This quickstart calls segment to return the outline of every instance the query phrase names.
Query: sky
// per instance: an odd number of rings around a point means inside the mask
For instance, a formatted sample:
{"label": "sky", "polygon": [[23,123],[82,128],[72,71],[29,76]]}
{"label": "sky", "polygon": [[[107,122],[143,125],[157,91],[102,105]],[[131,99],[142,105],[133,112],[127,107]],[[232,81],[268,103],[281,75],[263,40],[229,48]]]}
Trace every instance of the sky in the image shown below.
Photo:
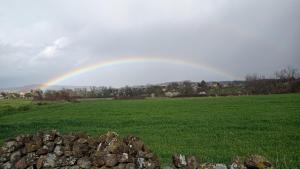
{"label": "sky", "polygon": [[[128,57],[155,58],[162,58],[171,62],[151,61],[129,62],[116,64],[91,70],[59,81],[56,85],[70,85],[123,86],[186,80],[198,81],[227,80],[239,80],[244,78],[246,74],[253,73],[272,75],[274,71],[286,67],[300,68],[300,0],[175,0],[91,0],[87,1],[79,0],[45,0],[41,1],[33,0],[0,0],[0,88],[44,83],[77,69],[83,68],[96,63],[101,63],[110,60],[120,61]],[[191,66],[185,62],[199,64],[198,68]],[[179,64],[172,62],[172,60],[182,60]],[[202,65],[217,70],[206,69]],[[226,72],[229,76],[217,72]]]}

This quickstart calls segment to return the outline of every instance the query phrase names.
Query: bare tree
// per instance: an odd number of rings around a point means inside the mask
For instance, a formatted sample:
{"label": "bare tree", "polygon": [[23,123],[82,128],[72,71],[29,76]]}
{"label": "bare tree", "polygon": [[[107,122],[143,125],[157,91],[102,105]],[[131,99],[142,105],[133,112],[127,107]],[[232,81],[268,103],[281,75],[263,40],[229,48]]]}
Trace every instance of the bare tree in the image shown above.
{"label": "bare tree", "polygon": [[277,79],[286,80],[291,80],[296,79],[299,74],[297,69],[291,67],[287,67],[275,72],[275,76]]}

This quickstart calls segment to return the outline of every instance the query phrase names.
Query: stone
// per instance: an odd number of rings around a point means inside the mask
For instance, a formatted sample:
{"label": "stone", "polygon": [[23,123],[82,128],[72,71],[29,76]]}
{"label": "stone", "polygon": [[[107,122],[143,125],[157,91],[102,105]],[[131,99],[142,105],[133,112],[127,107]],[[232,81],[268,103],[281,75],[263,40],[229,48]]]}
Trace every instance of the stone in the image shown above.
{"label": "stone", "polygon": [[72,151],[73,143],[73,142],[67,139],[71,139],[68,137],[62,137],[64,138],[63,143],[64,141],[64,150],[67,151]]}
{"label": "stone", "polygon": [[24,139],[24,135],[20,135],[18,136],[14,139],[18,142],[24,142],[25,140]]}
{"label": "stone", "polygon": [[136,169],[136,165],[133,163],[127,163],[125,169]]}
{"label": "stone", "polygon": [[54,142],[56,145],[60,145],[63,144],[63,138],[59,136],[59,137],[56,138]]}
{"label": "stone", "polygon": [[63,138],[64,143],[65,141],[70,142],[74,142],[77,138],[78,140],[78,136],[71,134],[62,136]]}
{"label": "stone", "polygon": [[208,164],[204,163],[203,165],[202,163],[199,167],[199,169],[215,169],[216,167],[216,166],[212,164]]}
{"label": "stone", "polygon": [[64,155],[67,156],[72,156],[73,154],[73,152],[71,151],[64,151]]}
{"label": "stone", "polygon": [[124,152],[125,148],[124,148],[125,146],[122,142],[116,139],[117,140],[112,140],[108,145],[106,148],[106,150],[110,153],[115,154]]}
{"label": "stone", "polygon": [[127,144],[128,146],[129,144],[129,149],[132,149],[137,151],[141,150],[142,151],[148,152],[149,150],[148,148],[144,146],[144,144],[138,137],[132,136],[128,136],[125,140],[125,141]]}
{"label": "stone", "polygon": [[215,167],[215,169],[227,169],[227,166],[224,164],[216,164]]}
{"label": "stone", "polygon": [[37,153],[31,152],[33,153],[29,153],[24,157],[26,161],[26,162],[28,165],[32,165],[36,164],[36,160],[38,159],[38,155],[35,154]]}
{"label": "stone", "polygon": [[93,166],[89,169],[101,169],[99,167]]}
{"label": "stone", "polygon": [[0,156],[1,156],[6,153],[2,147],[0,149]]}
{"label": "stone", "polygon": [[43,141],[44,143],[49,141],[53,139],[55,139],[49,134],[45,134],[43,138]]}
{"label": "stone", "polygon": [[[130,162],[129,157],[130,156],[126,153],[121,153],[123,154],[118,155],[118,161],[121,163]],[[132,162],[133,162],[133,161],[132,160]]]}
{"label": "stone", "polygon": [[44,157],[40,157],[37,161],[36,165],[37,169],[41,169],[43,166],[43,165],[45,158]]}
{"label": "stone", "polygon": [[152,153],[147,153],[143,156],[147,159],[156,159],[156,156]]}
{"label": "stone", "polygon": [[79,169],[81,168],[77,165],[73,166],[69,166],[71,167],[68,169]]}
{"label": "stone", "polygon": [[[97,150],[110,151],[114,149],[115,148],[114,145],[113,144],[118,141],[119,141],[118,134],[117,134],[114,132],[109,132],[104,135],[101,135],[98,140],[99,143],[97,147]],[[112,145],[113,145],[109,149],[108,146]]]}
{"label": "stone", "polygon": [[60,157],[57,161],[58,166],[64,166],[75,165],[77,160],[77,158],[73,157],[69,157],[64,156]]}
{"label": "stone", "polygon": [[105,164],[106,166],[111,167],[115,166],[118,162],[117,155],[115,154],[107,154],[104,158]]}
{"label": "stone", "polygon": [[1,155],[0,158],[0,163],[4,163],[10,160],[10,155],[12,154],[8,153],[5,153]]}
{"label": "stone", "polygon": [[94,149],[96,149],[98,145],[97,141],[93,138],[92,137],[88,137],[87,142],[90,147]]}
{"label": "stone", "polygon": [[11,141],[6,142],[5,147],[7,152],[12,152],[16,150],[17,146],[18,145],[16,141],[13,140]]}
{"label": "stone", "polygon": [[40,146],[33,143],[27,143],[26,142],[25,147],[27,153],[37,151],[40,147]]}
{"label": "stone", "polygon": [[75,166],[68,166],[62,167],[59,169],[79,169],[81,168],[77,165],[73,165]]}
{"label": "stone", "polygon": [[247,168],[252,169],[272,169],[272,164],[268,161],[267,161],[265,157],[258,155],[251,155],[246,158],[244,163]]}
{"label": "stone", "polygon": [[53,152],[55,145],[55,143],[53,142],[49,142],[45,144],[44,149],[45,147],[48,151],[49,152]]}
{"label": "stone", "polygon": [[54,130],[53,131],[46,133],[43,134],[43,142],[46,143],[52,141],[54,141],[57,134],[58,136],[58,133]]}
{"label": "stone", "polygon": [[78,143],[83,144],[87,143],[89,141],[87,139],[83,138],[79,138],[77,141]]}
{"label": "stone", "polygon": [[48,153],[48,147],[44,146],[43,147],[37,150],[36,154],[39,155],[44,155]]}
{"label": "stone", "polygon": [[103,166],[99,169],[111,169],[105,166]]}
{"label": "stone", "polygon": [[99,167],[101,167],[106,164],[105,163],[104,157],[100,156],[95,156],[94,154],[93,158],[92,162],[93,160],[93,165]]}
{"label": "stone", "polygon": [[170,166],[167,166],[163,167],[163,169],[174,169],[174,168]]}
{"label": "stone", "polygon": [[24,158],[20,159],[20,160],[16,162],[15,167],[17,169],[24,169],[28,166],[27,165],[25,158]]}
{"label": "stone", "polygon": [[87,157],[82,157],[84,158],[80,158],[77,162],[77,164],[80,168],[89,169],[91,166],[91,162],[89,158]]}
{"label": "stone", "polygon": [[89,149],[88,144],[85,143],[75,142],[73,146],[73,155],[76,157],[82,157],[88,153]]}
{"label": "stone", "polygon": [[68,165],[74,165],[76,163],[77,159],[78,158],[72,157],[68,157],[67,159],[66,157],[65,163]]}
{"label": "stone", "polygon": [[4,163],[1,167],[1,168],[6,169],[11,169],[12,168],[12,164],[9,162]]}
{"label": "stone", "polygon": [[182,167],[188,166],[187,165],[187,163],[185,155],[179,154],[174,154],[172,157],[174,165],[179,168]]}
{"label": "stone", "polygon": [[159,167],[159,165],[157,166],[158,165],[154,162],[146,161],[144,163],[144,167],[142,168],[149,169],[156,169],[154,168]]}
{"label": "stone", "polygon": [[71,167],[68,169],[79,169],[81,168],[77,165],[73,166],[69,166]]}
{"label": "stone", "polygon": [[21,152],[19,151],[15,151],[17,152],[13,152],[10,157],[10,161],[13,162],[14,162],[18,161],[21,157]]}
{"label": "stone", "polygon": [[56,164],[57,158],[55,154],[48,154],[45,159],[44,164],[43,166],[46,167],[56,167]]}
{"label": "stone", "polygon": [[58,145],[54,148],[54,153],[58,156],[62,156],[64,153],[62,149],[62,146]]}
{"label": "stone", "polygon": [[36,136],[32,136],[34,137],[32,138],[34,142],[34,144],[38,145],[40,148],[43,144],[43,141],[41,137],[37,135],[34,135]]}
{"label": "stone", "polygon": [[143,158],[137,158],[137,167],[140,169],[145,167],[145,159]]}
{"label": "stone", "polygon": [[195,156],[188,156],[186,159],[188,168],[191,169],[195,169],[199,167],[199,162]]}
{"label": "stone", "polygon": [[246,168],[243,163],[240,159],[240,157],[235,157],[232,162],[231,165],[230,164],[228,168],[231,169],[246,169]]}
{"label": "stone", "polygon": [[112,169],[125,169],[126,168],[126,164],[125,163],[122,163],[118,164],[118,165],[113,167]]}

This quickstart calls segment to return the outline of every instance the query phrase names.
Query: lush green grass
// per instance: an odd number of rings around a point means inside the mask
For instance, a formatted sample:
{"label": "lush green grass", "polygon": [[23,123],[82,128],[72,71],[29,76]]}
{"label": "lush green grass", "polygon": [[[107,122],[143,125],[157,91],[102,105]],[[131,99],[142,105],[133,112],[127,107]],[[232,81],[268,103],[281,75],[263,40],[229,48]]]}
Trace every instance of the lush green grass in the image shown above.
{"label": "lush green grass", "polygon": [[[91,100],[78,103],[51,103],[39,106],[26,101],[0,101],[0,140],[23,133],[34,133],[39,130],[56,128],[63,133],[71,132],[84,131],[92,135],[98,135],[111,130],[118,132],[123,136],[130,134],[136,135],[143,139],[146,144],[160,156],[162,163],[168,163],[172,153],[194,154],[206,161],[229,163],[234,155],[261,154],[267,157],[279,168],[295,168],[300,166],[300,94],[288,94],[285,95],[253,96],[202,98],[160,99],[138,100]],[[29,110],[16,107],[27,105],[31,106]],[[15,109],[7,109],[8,105],[12,105]]]}

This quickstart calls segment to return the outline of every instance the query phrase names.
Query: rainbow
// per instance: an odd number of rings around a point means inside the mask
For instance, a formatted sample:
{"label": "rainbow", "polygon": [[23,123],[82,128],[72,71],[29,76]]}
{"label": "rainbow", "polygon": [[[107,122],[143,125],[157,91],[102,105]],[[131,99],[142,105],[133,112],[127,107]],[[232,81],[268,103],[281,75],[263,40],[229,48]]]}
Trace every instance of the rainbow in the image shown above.
{"label": "rainbow", "polygon": [[120,58],[116,59],[108,60],[86,66],[80,67],[72,70],[52,79],[44,83],[39,86],[39,89],[44,90],[48,88],[48,87],[59,83],[69,78],[97,69],[105,67],[131,63],[148,62],[157,62],[161,63],[174,64],[190,66],[191,67],[208,71],[221,75],[228,78],[232,80],[237,80],[241,78],[229,73],[224,70],[221,70],[213,67],[207,64],[203,64],[184,60],[171,58],[145,57],[125,57],[121,59]]}

